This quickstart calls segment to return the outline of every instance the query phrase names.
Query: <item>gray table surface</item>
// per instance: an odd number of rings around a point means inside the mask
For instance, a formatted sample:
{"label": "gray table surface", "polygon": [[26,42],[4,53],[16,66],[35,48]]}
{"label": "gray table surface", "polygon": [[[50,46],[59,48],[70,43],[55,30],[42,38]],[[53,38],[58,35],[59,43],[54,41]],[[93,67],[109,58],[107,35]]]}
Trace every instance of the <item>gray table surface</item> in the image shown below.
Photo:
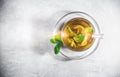
{"label": "gray table surface", "polygon": [[[0,77],[120,77],[120,0],[0,0]],[[52,45],[49,41],[52,32],[54,28],[54,25],[57,20],[56,21],[52,21],[58,13],[63,11],[80,11],[85,12],[91,15],[98,23],[101,30],[101,31],[104,35],[103,39],[102,39],[98,48],[95,53],[94,53],[90,56],[84,59],[80,60],[68,60],[60,58],[54,55],[53,50],[54,45]]]}

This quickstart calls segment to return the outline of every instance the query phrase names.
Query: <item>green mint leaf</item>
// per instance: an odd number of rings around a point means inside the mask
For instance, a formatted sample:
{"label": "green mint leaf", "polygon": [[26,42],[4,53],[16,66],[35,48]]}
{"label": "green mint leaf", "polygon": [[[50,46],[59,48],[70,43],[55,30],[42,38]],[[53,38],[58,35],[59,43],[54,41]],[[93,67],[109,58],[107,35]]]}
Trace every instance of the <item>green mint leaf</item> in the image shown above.
{"label": "green mint leaf", "polygon": [[51,38],[50,41],[50,42],[54,44],[58,43],[58,42],[55,38]]}
{"label": "green mint leaf", "polygon": [[79,34],[78,37],[81,41],[83,41],[85,37],[85,35],[83,34]]}
{"label": "green mint leaf", "polygon": [[76,37],[73,37],[74,41],[78,43],[81,43],[82,41],[78,36],[74,36]]}
{"label": "green mint leaf", "polygon": [[62,43],[60,42],[58,43],[57,44],[54,49],[54,53],[57,55],[60,51],[61,46],[62,48]]}

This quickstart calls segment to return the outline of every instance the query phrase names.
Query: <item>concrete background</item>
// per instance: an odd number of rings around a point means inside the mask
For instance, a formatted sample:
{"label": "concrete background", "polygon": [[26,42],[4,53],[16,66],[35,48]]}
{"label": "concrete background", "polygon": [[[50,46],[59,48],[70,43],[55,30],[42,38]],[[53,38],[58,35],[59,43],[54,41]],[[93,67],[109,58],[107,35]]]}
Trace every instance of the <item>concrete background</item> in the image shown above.
{"label": "concrete background", "polygon": [[[120,77],[120,23],[120,0],[0,0],[0,77]],[[84,59],[80,60],[67,60],[63,58],[58,58],[58,57],[54,55],[53,50],[54,45],[52,45],[49,41],[52,32],[54,28],[54,25],[57,20],[54,23],[53,19],[55,18],[60,19],[56,17],[55,17],[58,13],[63,11],[80,11],[88,13],[90,15],[95,18],[99,25],[102,33],[104,34],[104,39],[102,39],[98,48],[95,53],[94,53],[90,56]]]}

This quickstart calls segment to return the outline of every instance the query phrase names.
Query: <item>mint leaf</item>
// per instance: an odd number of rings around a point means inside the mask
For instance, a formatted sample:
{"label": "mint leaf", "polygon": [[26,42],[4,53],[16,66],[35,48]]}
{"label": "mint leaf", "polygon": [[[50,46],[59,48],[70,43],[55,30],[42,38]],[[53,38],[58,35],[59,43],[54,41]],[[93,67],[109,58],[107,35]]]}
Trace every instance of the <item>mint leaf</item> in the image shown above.
{"label": "mint leaf", "polygon": [[54,53],[57,54],[60,52],[60,48],[62,47],[62,42],[59,41],[55,47],[54,49]]}
{"label": "mint leaf", "polygon": [[51,38],[50,41],[51,43],[56,44],[58,42],[55,38]]}
{"label": "mint leaf", "polygon": [[81,40],[83,41],[85,37],[85,35],[83,34],[79,34],[77,37]]}

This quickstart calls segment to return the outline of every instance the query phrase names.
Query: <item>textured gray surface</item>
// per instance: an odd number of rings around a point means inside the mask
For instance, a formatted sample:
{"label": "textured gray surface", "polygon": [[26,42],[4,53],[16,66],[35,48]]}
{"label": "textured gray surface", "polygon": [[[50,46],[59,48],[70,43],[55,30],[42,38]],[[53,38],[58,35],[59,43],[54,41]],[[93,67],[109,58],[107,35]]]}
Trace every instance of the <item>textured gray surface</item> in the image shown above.
{"label": "textured gray surface", "polygon": [[[12,0],[1,0],[0,3],[0,72],[1,76],[0,77],[120,77],[120,47],[119,49],[120,41],[120,34],[119,36],[120,30],[120,1],[118,0],[64,0]],[[53,52],[53,47],[54,47],[51,43],[50,45],[49,39],[53,30],[55,22],[52,21],[55,15],[56,14],[62,11],[82,11],[87,13],[94,17],[95,19],[98,23],[102,32],[104,35],[104,39],[102,39],[99,47],[94,54],[84,59],[80,60],[73,60],[69,61],[62,59],[58,58],[54,58],[56,57]]]}

